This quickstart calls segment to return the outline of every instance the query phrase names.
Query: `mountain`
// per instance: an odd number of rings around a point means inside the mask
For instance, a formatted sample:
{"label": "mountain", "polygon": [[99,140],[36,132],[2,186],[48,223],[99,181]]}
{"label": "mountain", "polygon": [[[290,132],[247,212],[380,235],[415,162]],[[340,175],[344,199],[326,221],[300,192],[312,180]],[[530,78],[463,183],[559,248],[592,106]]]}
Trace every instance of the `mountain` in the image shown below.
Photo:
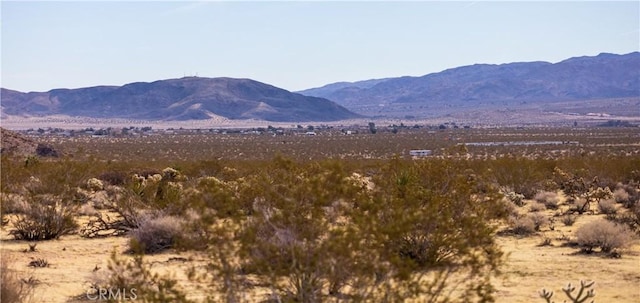
{"label": "mountain", "polygon": [[[636,97],[640,97],[640,53],[634,52],[624,55],[603,53],[596,56],[571,58],[554,64],[547,62],[524,62],[495,65],[489,64],[479,64],[455,68],[418,77],[405,77],[368,81],[354,82],[352,86],[345,83],[330,84],[323,87],[305,90],[298,93],[313,96],[327,98],[356,112],[364,114],[388,113],[391,108],[405,108],[408,113],[418,110],[437,111],[445,108],[452,109],[500,106],[514,106],[531,103],[546,104],[565,101]],[[374,83],[368,86],[363,84]]]}
{"label": "mountain", "polygon": [[42,116],[59,114],[63,115],[102,118],[123,118],[147,120],[178,120],[207,119],[213,116],[220,116],[232,119],[258,119],[270,121],[294,122],[313,121],[331,121],[359,117],[343,107],[323,98],[306,96],[248,79],[187,77],[179,79],[162,80],[149,83],[141,82],[127,84],[123,86],[102,86],[74,89],[56,89],[45,92],[36,92],[24,93],[5,89],[1,90],[1,99],[3,115]]}

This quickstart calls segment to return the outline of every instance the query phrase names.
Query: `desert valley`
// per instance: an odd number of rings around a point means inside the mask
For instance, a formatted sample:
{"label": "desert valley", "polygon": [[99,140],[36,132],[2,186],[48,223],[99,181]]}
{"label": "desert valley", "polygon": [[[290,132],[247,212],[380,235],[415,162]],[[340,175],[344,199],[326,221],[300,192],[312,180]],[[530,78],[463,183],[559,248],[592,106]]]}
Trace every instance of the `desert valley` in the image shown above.
{"label": "desert valley", "polygon": [[605,54],[567,59],[559,63],[537,62],[464,66],[418,77],[389,78],[337,83],[293,93],[252,79],[194,77],[29,93],[2,88],[0,198],[1,206],[2,302],[523,302],[638,302],[640,295],[640,52],[625,55]]}

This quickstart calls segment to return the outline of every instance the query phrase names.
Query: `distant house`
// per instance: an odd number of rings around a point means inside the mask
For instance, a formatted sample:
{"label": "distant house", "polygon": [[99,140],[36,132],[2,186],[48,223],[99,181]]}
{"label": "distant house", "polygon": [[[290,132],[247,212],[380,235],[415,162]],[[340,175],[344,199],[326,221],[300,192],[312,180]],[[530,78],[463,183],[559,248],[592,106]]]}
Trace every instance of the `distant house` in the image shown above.
{"label": "distant house", "polygon": [[305,134],[309,136],[313,136],[317,135],[316,132],[310,131],[306,132]]}
{"label": "distant house", "polygon": [[432,154],[432,150],[410,150],[409,154],[414,157],[424,157],[429,156]]}

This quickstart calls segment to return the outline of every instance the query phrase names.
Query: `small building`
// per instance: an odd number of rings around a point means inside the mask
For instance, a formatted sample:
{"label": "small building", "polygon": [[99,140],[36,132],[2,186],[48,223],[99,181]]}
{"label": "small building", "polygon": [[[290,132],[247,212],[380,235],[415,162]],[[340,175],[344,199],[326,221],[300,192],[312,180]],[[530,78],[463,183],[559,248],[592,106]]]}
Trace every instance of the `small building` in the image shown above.
{"label": "small building", "polygon": [[409,154],[414,157],[424,157],[429,156],[432,154],[432,150],[420,149],[422,150],[410,150]]}
{"label": "small building", "polygon": [[317,135],[316,132],[310,131],[309,131],[305,133],[307,136],[313,136]]}

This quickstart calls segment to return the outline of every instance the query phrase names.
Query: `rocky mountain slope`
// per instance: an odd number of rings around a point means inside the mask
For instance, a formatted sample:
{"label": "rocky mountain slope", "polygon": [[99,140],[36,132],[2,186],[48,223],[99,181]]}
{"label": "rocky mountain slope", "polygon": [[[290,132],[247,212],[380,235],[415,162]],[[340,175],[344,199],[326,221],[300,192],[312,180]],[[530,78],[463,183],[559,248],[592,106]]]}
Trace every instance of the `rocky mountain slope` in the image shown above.
{"label": "rocky mountain slope", "polygon": [[51,146],[46,144],[41,144],[18,133],[2,128],[0,128],[0,154],[14,156],[31,156],[36,155],[44,157],[56,157],[60,155],[57,150]]}
{"label": "rocky mountain slope", "polygon": [[149,83],[133,83],[122,86],[102,86],[74,89],[56,89],[46,92],[37,92],[23,93],[2,88],[1,96],[3,115],[44,116],[56,114],[97,118],[124,118],[148,120],[180,120],[207,119],[213,116],[220,116],[231,119],[258,119],[272,121],[330,121],[359,117],[343,107],[323,98],[306,96],[248,79],[184,77],[180,79],[162,80]]}
{"label": "rocky mountain slope", "polygon": [[303,91],[299,93],[330,99],[354,111],[365,114],[385,113],[379,108],[400,107],[416,110],[435,111],[450,108],[512,107],[532,103],[543,104],[579,100],[640,97],[640,53],[636,52],[623,55],[619,55],[603,53],[596,56],[571,58],[554,64],[546,62],[529,62],[494,65],[490,64],[479,64],[455,68],[418,77],[405,77],[363,81],[351,83],[340,83]]}

